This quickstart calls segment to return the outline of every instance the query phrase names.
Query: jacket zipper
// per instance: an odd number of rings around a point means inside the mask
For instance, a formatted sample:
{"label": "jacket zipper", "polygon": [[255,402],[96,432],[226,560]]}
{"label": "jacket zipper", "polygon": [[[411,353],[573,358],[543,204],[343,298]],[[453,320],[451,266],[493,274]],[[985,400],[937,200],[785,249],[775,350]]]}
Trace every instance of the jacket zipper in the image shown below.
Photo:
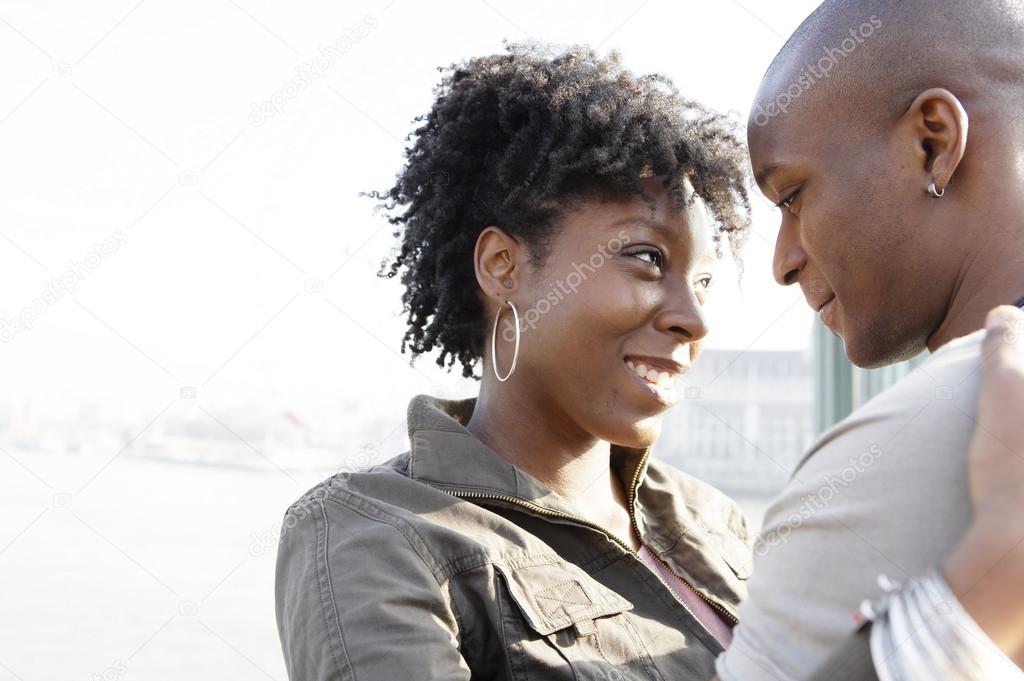
{"label": "jacket zipper", "polygon": [[[689,583],[689,581],[677,575],[687,588],[724,617],[733,626],[738,625],[738,619],[717,603],[711,600]],[[673,574],[677,574],[666,562],[653,552],[649,552],[659,563],[667,568]]]}
{"label": "jacket zipper", "polygon": [[[648,457],[650,446],[644,452],[640,464],[636,467],[630,488],[629,505],[629,514],[635,532],[638,537],[642,536],[637,523],[634,510],[634,505],[638,478],[641,468]],[[677,575],[684,584],[694,593],[717,612],[721,614],[734,626],[738,623],[738,619],[730,613],[723,607],[710,599],[694,587],[685,579],[681,576]],[[661,564],[665,566],[672,574],[676,574],[672,568],[653,551],[648,552]],[[670,592],[675,593],[667,583],[657,575],[666,586]]]}
{"label": "jacket zipper", "polygon": [[[621,540],[611,531],[600,525],[574,515],[548,509],[511,496],[467,491],[444,488],[447,493],[463,498],[491,499],[505,502],[526,508],[539,514],[571,520],[588,527],[601,531],[639,561],[643,563],[637,551]],[[639,473],[649,455],[651,447],[646,447],[640,461],[635,470],[631,483],[628,504],[628,509],[632,525],[638,537],[642,536],[635,518],[634,504]],[[718,640],[689,607],[676,596],[674,590],[657,571],[651,571],[680,604],[708,633],[713,639]],[[702,594],[680,577],[681,580],[703,600],[735,625],[739,621],[721,606]],[[652,556],[675,574],[673,570],[659,557],[651,551]]]}

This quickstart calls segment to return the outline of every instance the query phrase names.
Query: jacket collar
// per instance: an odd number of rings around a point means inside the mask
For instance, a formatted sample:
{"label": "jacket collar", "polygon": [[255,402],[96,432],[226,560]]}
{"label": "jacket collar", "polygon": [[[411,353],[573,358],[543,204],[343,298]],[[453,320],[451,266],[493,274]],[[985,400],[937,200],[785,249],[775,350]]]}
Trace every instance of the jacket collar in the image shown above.
{"label": "jacket collar", "polygon": [[[630,448],[612,444],[611,449],[612,466],[628,494],[633,490],[635,519],[643,542],[675,571],[701,586],[701,591],[735,616],[736,607],[746,593],[742,581],[726,577],[719,563],[724,533],[732,533],[717,517],[717,513],[733,506],[720,492],[705,490],[703,483],[677,487],[668,479],[666,470],[656,465],[652,467],[648,449]],[[508,497],[553,511],[579,517],[580,513],[568,500],[504,459],[465,429],[478,398],[447,400],[422,394],[410,400],[407,417],[410,443],[408,474],[413,478],[453,493],[470,492]],[[735,570],[746,569],[750,559],[749,548],[737,540],[724,545],[732,551],[723,557]],[[636,473],[636,488],[630,489]]]}
{"label": "jacket collar", "polygon": [[[415,479],[456,492],[472,492],[507,496],[551,510],[578,516],[580,512],[566,499],[533,477],[508,462],[473,435],[466,427],[477,401],[475,397],[456,400],[449,400],[422,394],[414,396],[408,406],[407,420],[410,444],[410,475]],[[612,464],[628,495],[636,473],[636,490],[641,487],[648,465],[648,457],[643,456],[646,450],[611,444]],[[642,515],[636,505],[637,521],[643,535]]]}

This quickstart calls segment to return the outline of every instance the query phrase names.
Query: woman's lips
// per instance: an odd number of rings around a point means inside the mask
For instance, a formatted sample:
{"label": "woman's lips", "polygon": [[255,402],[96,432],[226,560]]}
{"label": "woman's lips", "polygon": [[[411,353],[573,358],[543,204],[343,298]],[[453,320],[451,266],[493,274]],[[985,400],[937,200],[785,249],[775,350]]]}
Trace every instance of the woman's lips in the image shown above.
{"label": "woman's lips", "polygon": [[[667,407],[673,406],[679,400],[674,387],[679,374],[673,374],[645,365],[639,361],[631,359],[627,359],[622,362],[626,370],[637,384],[643,388],[644,392],[662,406]],[[652,371],[657,373],[654,378],[650,378]]]}

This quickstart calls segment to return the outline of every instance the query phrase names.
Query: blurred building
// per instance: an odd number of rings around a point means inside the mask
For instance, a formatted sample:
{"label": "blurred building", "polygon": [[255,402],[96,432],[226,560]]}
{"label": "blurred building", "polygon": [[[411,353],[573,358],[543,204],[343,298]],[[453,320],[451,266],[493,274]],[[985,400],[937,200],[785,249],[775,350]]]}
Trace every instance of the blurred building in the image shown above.
{"label": "blurred building", "polygon": [[927,358],[927,352],[909,361],[874,370],[861,369],[848,363],[841,340],[815,321],[811,346],[808,351],[706,350],[684,379],[680,403],[666,415],[662,433],[654,450],[659,457],[733,495],[771,495],[779,491],[815,436],[902,378]]}
{"label": "blurred building", "polygon": [[814,427],[812,362],[810,351],[706,350],[683,380],[679,404],[665,415],[662,434],[655,447],[656,456],[713,484],[729,494],[773,494],[784,485],[790,472],[813,439]]}

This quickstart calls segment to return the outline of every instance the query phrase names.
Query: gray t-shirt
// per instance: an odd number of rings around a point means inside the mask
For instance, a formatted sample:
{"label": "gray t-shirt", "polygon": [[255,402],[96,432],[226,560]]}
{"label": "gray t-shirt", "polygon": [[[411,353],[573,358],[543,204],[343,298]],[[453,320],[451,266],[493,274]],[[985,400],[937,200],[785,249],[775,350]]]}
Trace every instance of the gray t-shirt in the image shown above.
{"label": "gray t-shirt", "polygon": [[852,615],[863,599],[880,597],[879,573],[899,582],[945,561],[965,531],[972,515],[967,482],[966,458],[974,429],[984,331],[979,331],[944,345],[908,376],[823,434],[799,463],[782,495],[768,508],[761,534],[755,546],[753,575],[749,581],[749,598],[741,607],[732,645],[717,661],[717,672],[723,681],[797,681],[806,677],[858,627]]}

